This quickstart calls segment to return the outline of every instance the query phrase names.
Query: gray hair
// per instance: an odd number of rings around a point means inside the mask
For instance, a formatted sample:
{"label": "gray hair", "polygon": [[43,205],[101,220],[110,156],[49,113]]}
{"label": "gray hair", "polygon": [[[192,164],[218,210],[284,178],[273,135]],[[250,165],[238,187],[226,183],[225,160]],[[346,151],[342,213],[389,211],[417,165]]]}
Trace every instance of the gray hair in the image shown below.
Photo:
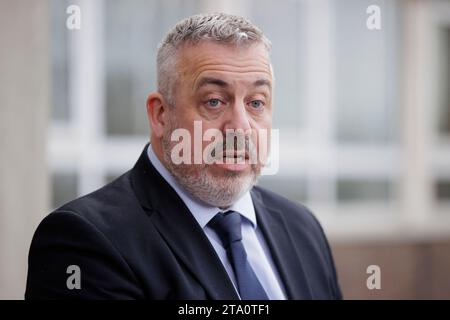
{"label": "gray hair", "polygon": [[226,44],[240,46],[249,46],[253,44],[262,43],[269,53],[272,46],[270,40],[263,34],[261,30],[246,19],[242,17],[234,15],[222,13],[213,13],[211,14],[200,14],[189,17],[177,23],[168,33],[159,45],[157,53],[157,82],[158,90],[164,97],[171,106],[174,106],[173,95],[173,90],[178,78],[178,74],[176,68],[176,62],[178,49],[182,44],[187,43],[195,44],[201,41],[215,41]]}

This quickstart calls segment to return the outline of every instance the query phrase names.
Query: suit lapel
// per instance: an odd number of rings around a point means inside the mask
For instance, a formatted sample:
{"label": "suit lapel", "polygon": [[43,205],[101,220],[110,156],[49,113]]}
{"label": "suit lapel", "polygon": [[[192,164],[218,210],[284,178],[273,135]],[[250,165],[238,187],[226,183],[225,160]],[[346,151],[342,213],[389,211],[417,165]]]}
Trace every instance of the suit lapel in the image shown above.
{"label": "suit lapel", "polygon": [[266,241],[287,293],[288,299],[312,299],[311,291],[301,263],[300,257],[294,247],[294,243],[287,227],[286,222],[281,212],[277,209],[272,207],[268,204],[264,203],[261,195],[258,190],[254,188],[251,192],[259,225]]}
{"label": "suit lapel", "polygon": [[193,218],[187,208],[166,208],[163,212],[159,212],[152,216],[152,220],[161,235],[167,242],[174,252],[183,262],[185,267],[189,269],[194,276],[204,287],[212,299],[224,299],[228,300],[235,299],[239,299],[232,284],[230,279],[214,249],[201,228]]}
{"label": "suit lapel", "polygon": [[137,196],[142,206],[147,209],[153,223],[161,235],[184,265],[202,285],[212,299],[225,299],[230,300],[239,298],[229,277],[220,260],[205,234],[179,196],[157,171],[150,162],[147,155],[147,145],[132,171],[132,182]]}

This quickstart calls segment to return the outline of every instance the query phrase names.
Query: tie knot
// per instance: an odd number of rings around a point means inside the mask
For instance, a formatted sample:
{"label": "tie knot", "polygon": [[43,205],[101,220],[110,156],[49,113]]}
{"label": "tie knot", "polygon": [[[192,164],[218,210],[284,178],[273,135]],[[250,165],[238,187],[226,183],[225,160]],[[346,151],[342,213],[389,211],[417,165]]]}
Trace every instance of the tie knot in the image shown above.
{"label": "tie knot", "polygon": [[241,215],[237,212],[230,210],[224,213],[220,212],[209,222],[209,226],[216,232],[220,239],[224,248],[228,248],[231,243],[242,240],[241,229]]}

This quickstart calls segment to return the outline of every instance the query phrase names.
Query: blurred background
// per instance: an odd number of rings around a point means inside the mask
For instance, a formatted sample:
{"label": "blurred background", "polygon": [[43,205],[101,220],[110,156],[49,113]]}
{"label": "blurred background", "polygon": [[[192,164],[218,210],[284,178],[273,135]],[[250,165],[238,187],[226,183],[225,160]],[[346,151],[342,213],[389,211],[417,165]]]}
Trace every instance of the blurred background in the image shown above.
{"label": "blurred background", "polygon": [[[332,246],[344,297],[348,299],[450,299],[450,1],[430,0],[238,0],[131,0],[0,0],[0,299],[23,299],[26,278],[28,250],[33,232],[43,217],[66,201],[94,190],[132,167],[148,139],[145,103],[147,95],[155,89],[155,56],[157,43],[177,21],[194,13],[221,11],[243,15],[259,26],[273,42],[272,59],[276,77],[274,108],[274,128],[280,129],[280,169],[277,175],[262,177],[260,184],[302,203],[312,209],[323,225]],[[81,30],[66,28],[68,5],[78,5],[81,11]],[[369,30],[366,25],[369,5],[379,6],[381,15],[381,30]],[[381,289],[369,290],[366,284],[370,264],[381,268]]]}

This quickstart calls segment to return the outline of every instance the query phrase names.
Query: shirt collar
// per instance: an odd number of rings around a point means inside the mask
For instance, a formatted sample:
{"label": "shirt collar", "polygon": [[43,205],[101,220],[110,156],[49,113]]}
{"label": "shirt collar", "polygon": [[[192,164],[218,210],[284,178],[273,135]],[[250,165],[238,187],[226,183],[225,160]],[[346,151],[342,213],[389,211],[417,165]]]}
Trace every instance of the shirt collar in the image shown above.
{"label": "shirt collar", "polygon": [[256,217],[252,199],[249,191],[248,191],[226,210],[223,210],[217,207],[211,206],[195,198],[190,194],[177,182],[173,176],[161,162],[158,158],[153,149],[151,144],[149,144],[147,151],[148,156],[151,163],[160,174],[178,194],[191,212],[196,220],[203,229],[213,217],[220,211],[224,211],[232,210],[238,212],[252,224],[253,228],[257,227]]}

